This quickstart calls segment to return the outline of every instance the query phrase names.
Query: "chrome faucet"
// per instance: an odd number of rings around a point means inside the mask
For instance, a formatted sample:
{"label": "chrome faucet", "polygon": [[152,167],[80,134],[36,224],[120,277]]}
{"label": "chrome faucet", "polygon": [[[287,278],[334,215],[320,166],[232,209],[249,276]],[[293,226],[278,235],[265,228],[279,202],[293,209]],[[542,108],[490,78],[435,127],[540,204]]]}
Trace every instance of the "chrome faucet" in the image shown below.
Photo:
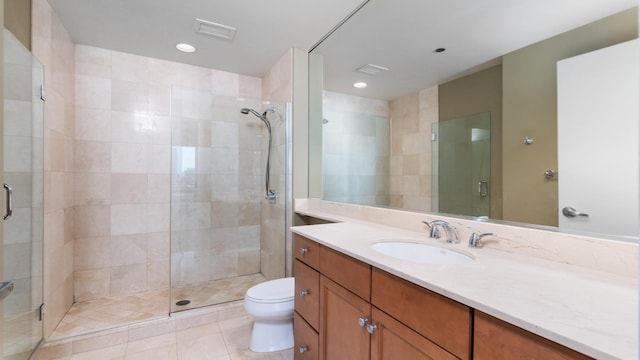
{"label": "chrome faucet", "polygon": [[455,231],[452,225],[445,221],[441,220],[435,220],[430,222],[422,221],[429,227],[430,231],[430,238],[438,238],[439,236],[438,226],[442,227],[445,231],[446,237],[445,241],[448,243],[458,243],[460,242],[457,238]]}
{"label": "chrome faucet", "polygon": [[482,248],[484,245],[481,240],[483,237],[488,236],[497,236],[493,233],[487,233],[479,234],[475,232],[473,232],[470,237],[469,242],[469,247],[478,248]]}

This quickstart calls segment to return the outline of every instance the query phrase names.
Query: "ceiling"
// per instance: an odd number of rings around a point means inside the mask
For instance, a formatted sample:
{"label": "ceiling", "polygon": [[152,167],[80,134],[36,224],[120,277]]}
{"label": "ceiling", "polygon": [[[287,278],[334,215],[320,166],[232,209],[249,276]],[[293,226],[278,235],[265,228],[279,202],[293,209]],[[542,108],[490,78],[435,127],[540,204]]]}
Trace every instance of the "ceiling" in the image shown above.
{"label": "ceiling", "polygon": [[[195,65],[248,75],[262,77],[285,52],[292,47],[308,50],[357,7],[364,0],[280,0],[274,1],[252,0],[48,0],[76,43]],[[195,33],[195,19],[201,19],[236,28],[237,32],[232,41]],[[195,53],[187,54],[178,52],[175,47],[178,42],[190,43],[198,49]]]}
{"label": "ceiling", "polygon": [[[324,89],[378,99],[389,100],[456,78],[480,66],[499,63],[502,55],[593,21],[639,5],[637,0],[410,0],[371,0],[313,52],[324,56]],[[391,69],[375,76],[354,71],[364,64],[374,64]],[[365,81],[370,85],[364,89],[353,89],[353,83],[357,81]],[[439,46],[447,49],[442,53],[433,52]]]}

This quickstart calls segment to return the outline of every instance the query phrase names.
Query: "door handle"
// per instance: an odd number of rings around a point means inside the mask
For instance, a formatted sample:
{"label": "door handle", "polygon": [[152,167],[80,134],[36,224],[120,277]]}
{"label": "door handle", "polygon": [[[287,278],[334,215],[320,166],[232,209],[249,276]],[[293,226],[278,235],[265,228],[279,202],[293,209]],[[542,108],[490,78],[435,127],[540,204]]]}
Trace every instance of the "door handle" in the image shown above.
{"label": "door handle", "polygon": [[12,291],[14,287],[14,284],[11,282],[0,282],[0,301],[1,301],[9,295]]}
{"label": "door handle", "polygon": [[3,220],[5,220],[9,219],[12,215],[12,189],[9,185],[5,183],[4,186],[6,193],[6,212],[4,216],[3,215]]}
{"label": "door handle", "polygon": [[579,212],[574,208],[570,206],[569,206],[562,208],[562,213],[565,217],[572,218],[579,217],[583,217],[585,218],[589,216],[588,214]]}

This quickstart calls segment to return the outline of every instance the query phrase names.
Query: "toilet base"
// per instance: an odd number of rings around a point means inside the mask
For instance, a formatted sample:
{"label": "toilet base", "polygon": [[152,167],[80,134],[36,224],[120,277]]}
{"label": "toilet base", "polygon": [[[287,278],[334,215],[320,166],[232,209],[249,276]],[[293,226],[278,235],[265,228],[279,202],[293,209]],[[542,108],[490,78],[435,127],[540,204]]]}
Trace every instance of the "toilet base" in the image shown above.
{"label": "toilet base", "polygon": [[254,352],[270,352],[279,351],[291,348],[294,346],[293,332],[293,318],[288,319],[282,319],[267,321],[255,321],[254,324],[249,349]]}

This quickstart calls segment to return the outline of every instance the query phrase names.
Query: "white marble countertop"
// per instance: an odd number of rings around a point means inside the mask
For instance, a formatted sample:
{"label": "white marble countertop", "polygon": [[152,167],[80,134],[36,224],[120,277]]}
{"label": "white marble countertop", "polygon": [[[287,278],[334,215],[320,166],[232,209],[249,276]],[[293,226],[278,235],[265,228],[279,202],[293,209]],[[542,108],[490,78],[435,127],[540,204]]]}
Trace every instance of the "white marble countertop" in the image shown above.
{"label": "white marble countertop", "polygon": [[[458,244],[446,244],[435,239],[430,239],[427,234],[368,222],[339,217],[339,223],[292,227],[292,231],[433,291],[597,359],[638,359],[638,279],[557,262],[497,251],[488,246],[481,249],[468,248],[464,239]],[[370,248],[371,244],[393,239],[410,240],[449,248],[472,255],[476,260],[465,264],[455,265],[439,265],[421,264],[398,259],[378,253]],[[333,221],[338,220],[335,216],[325,216]]]}

